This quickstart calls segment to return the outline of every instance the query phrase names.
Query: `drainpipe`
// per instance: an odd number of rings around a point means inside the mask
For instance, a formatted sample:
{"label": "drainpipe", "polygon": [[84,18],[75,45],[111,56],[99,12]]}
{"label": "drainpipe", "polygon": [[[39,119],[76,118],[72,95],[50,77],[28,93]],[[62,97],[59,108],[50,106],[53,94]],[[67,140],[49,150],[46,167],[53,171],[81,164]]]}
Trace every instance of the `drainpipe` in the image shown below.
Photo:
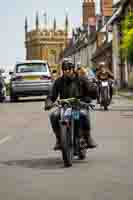
{"label": "drainpipe", "polygon": [[128,65],[127,58],[125,58],[125,68],[124,66],[125,72],[125,83],[127,87],[128,85]]}

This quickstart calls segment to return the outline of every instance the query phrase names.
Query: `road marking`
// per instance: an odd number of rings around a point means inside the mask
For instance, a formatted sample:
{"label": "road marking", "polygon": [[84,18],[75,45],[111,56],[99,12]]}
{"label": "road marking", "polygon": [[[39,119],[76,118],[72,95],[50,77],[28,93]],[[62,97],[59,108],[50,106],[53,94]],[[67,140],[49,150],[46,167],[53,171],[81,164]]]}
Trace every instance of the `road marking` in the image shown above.
{"label": "road marking", "polygon": [[0,144],[2,144],[8,141],[13,137],[11,136],[7,136],[5,137],[0,140]]}

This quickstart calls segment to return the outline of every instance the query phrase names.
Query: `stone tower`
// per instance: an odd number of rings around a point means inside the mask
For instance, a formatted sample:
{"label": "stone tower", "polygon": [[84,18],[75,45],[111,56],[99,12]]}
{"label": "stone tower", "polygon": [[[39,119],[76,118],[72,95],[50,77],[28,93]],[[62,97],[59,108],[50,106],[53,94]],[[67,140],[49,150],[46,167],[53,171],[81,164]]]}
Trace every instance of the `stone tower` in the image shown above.
{"label": "stone tower", "polygon": [[68,29],[69,25],[68,20],[68,16],[66,16],[65,21],[64,30],[62,29],[58,29],[56,24],[56,20],[54,17],[53,26],[53,27],[48,29],[45,22],[44,27],[45,28],[40,28],[39,21],[39,17],[37,12],[36,14],[35,25],[35,29],[33,29],[30,31],[28,31],[28,21],[26,17],[25,22],[25,39],[26,55],[26,59],[28,60],[39,59],[43,60],[47,60],[50,66],[57,64],[59,60],[61,54],[66,47],[69,41],[68,36]]}
{"label": "stone tower", "polygon": [[[83,0],[82,10],[83,14],[82,13],[83,17],[83,26],[86,30],[87,28],[88,30],[89,20],[90,19],[95,19],[95,4],[94,0]],[[91,21],[93,20],[90,20]]]}

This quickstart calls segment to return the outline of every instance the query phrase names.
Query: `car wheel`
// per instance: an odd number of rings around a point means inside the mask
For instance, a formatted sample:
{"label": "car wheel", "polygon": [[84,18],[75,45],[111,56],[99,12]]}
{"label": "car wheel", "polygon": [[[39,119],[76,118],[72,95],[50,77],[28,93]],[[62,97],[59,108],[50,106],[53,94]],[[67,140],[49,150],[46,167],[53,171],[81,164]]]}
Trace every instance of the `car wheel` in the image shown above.
{"label": "car wheel", "polygon": [[17,102],[18,101],[18,97],[16,96],[10,96],[10,102]]}
{"label": "car wheel", "polygon": [[17,96],[11,92],[10,95],[10,102],[17,102],[18,100],[18,96]]}

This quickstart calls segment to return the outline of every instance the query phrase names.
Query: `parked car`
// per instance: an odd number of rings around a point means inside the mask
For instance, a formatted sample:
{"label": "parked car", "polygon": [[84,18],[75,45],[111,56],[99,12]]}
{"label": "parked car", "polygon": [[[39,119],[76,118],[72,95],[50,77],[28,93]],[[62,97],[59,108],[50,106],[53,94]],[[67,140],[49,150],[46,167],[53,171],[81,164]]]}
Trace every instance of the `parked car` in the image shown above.
{"label": "parked car", "polygon": [[4,73],[4,69],[0,69],[0,102],[4,102],[6,99],[6,86],[3,74]]}
{"label": "parked car", "polygon": [[33,96],[38,95],[47,95],[51,87],[52,83],[52,77],[50,72],[48,63],[46,61],[38,60],[27,60],[23,62],[20,62],[16,64],[13,72],[10,72],[11,76],[10,85],[10,100],[13,101],[17,101],[19,97]]}

